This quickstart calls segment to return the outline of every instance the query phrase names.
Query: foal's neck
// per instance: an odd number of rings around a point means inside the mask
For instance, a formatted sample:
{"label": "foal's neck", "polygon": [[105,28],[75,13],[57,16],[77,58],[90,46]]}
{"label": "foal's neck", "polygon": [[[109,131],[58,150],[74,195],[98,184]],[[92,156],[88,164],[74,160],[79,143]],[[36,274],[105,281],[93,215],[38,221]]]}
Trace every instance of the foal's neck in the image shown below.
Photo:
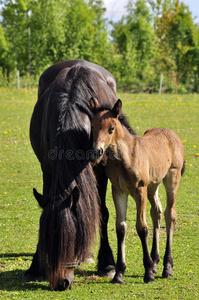
{"label": "foal's neck", "polygon": [[127,143],[127,145],[129,141],[133,141],[137,136],[132,134],[132,133],[129,132],[128,128],[126,128],[118,119],[117,122],[115,129],[114,140],[116,144],[118,140],[119,141],[123,141],[123,143]]}
{"label": "foal's neck", "polygon": [[132,152],[138,138],[138,136],[131,134],[127,128],[118,121],[117,122],[114,132],[111,144],[109,146],[109,159],[108,161],[110,165],[114,164],[115,166],[115,161],[120,162],[123,166],[124,169],[131,169],[132,163]]}
{"label": "foal's neck", "polygon": [[123,124],[122,125],[118,119],[117,122],[115,129],[114,134],[112,141],[112,145],[114,145],[116,146],[115,151],[120,152],[120,154],[125,154],[126,151],[131,149],[134,147],[135,141],[138,137],[137,135],[134,135],[131,133],[129,131]]}

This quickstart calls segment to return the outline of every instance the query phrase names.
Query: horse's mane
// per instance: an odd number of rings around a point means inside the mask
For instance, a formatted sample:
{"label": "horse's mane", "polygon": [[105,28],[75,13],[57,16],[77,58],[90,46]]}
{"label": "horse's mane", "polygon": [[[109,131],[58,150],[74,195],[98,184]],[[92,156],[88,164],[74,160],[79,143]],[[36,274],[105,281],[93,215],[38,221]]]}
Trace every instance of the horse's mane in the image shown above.
{"label": "horse's mane", "polygon": [[[79,111],[73,108],[77,108],[81,111],[85,113],[90,117],[92,116],[90,109],[89,99],[92,97],[98,98],[99,91],[98,88],[98,83],[97,85],[98,80],[94,72],[91,72],[90,69],[85,67],[80,64],[78,64],[71,68],[67,75],[63,88],[60,99],[60,113],[62,116],[62,123],[63,129],[67,130],[65,122],[66,117],[72,108],[74,113],[75,112],[79,113]],[[67,111],[66,109],[67,106]]]}
{"label": "horse's mane", "polygon": [[49,270],[49,277],[51,289],[55,289],[59,278],[64,278],[65,267],[67,267],[67,263],[72,263],[76,261],[83,262],[91,246],[91,244],[94,240],[96,232],[96,224],[99,228],[100,220],[98,194],[96,188],[96,184],[94,176],[92,176],[92,167],[89,165],[76,180],[80,194],[78,201],[73,205],[70,206],[71,200],[70,201],[71,196],[60,197],[59,199],[54,199],[49,202],[43,212],[40,221],[40,225],[39,242],[38,246],[40,261],[41,265],[45,267],[48,266]]}
{"label": "horse's mane", "polygon": [[[63,269],[60,264],[64,263],[71,262],[74,257],[78,259],[84,259],[88,249],[95,234],[96,225],[100,225],[100,219],[99,198],[96,179],[91,165],[87,156],[87,151],[91,148],[89,121],[93,116],[90,110],[89,99],[93,97],[97,98],[98,92],[97,79],[92,71],[80,65],[76,65],[70,69],[60,89],[60,82],[56,85],[58,78],[55,80],[53,93],[49,101],[58,101],[55,111],[53,115],[56,128],[55,135],[51,137],[52,147],[57,149],[56,158],[50,161],[52,169],[52,181],[49,206],[45,210],[42,219],[42,224],[40,234],[40,257],[44,262],[46,257],[52,274],[51,285],[54,286]],[[68,207],[68,202],[71,198],[66,195],[70,194],[75,186],[77,186],[80,194],[75,210]],[[56,204],[61,200],[66,206]]]}
{"label": "horse's mane", "polygon": [[60,91],[58,108],[59,112],[59,117],[57,131],[55,139],[55,144],[58,149],[58,153],[63,152],[62,159],[57,159],[54,163],[56,168],[55,175],[51,192],[51,196],[57,196],[58,193],[63,193],[66,188],[70,188],[71,183],[75,180],[77,181],[82,171],[86,168],[89,163],[86,153],[91,148],[90,131],[86,130],[86,126],[85,121],[82,121],[80,113],[87,115],[89,119],[93,118],[90,109],[89,98],[94,97],[97,99],[98,92],[97,79],[94,73],[87,68],[80,65],[82,64],[78,64],[71,68],[66,77],[62,90]]}

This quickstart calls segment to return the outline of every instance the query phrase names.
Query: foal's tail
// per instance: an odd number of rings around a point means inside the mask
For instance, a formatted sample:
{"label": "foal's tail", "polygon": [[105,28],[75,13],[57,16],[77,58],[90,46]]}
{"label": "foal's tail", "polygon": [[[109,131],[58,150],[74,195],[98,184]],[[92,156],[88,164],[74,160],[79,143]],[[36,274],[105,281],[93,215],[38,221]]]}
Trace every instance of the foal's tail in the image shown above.
{"label": "foal's tail", "polygon": [[185,160],[183,163],[183,166],[181,170],[181,176],[184,174],[185,170]]}

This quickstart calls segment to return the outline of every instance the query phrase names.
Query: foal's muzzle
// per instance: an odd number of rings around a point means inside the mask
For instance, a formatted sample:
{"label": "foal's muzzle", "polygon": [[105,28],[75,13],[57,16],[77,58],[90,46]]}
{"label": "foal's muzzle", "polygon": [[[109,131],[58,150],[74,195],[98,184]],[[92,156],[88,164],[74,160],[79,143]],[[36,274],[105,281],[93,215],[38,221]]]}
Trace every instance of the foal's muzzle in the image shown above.
{"label": "foal's muzzle", "polygon": [[102,148],[98,149],[94,147],[93,147],[90,152],[90,160],[93,161],[94,161],[100,158],[103,154],[103,149]]}

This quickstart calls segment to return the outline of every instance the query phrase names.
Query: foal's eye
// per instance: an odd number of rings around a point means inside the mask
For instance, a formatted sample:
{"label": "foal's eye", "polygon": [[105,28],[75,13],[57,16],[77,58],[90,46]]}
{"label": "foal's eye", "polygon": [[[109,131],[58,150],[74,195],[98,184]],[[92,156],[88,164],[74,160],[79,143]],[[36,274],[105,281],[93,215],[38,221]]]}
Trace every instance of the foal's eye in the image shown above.
{"label": "foal's eye", "polygon": [[109,127],[109,131],[108,129],[109,134],[112,134],[114,130],[115,127],[114,126],[110,128]]}

